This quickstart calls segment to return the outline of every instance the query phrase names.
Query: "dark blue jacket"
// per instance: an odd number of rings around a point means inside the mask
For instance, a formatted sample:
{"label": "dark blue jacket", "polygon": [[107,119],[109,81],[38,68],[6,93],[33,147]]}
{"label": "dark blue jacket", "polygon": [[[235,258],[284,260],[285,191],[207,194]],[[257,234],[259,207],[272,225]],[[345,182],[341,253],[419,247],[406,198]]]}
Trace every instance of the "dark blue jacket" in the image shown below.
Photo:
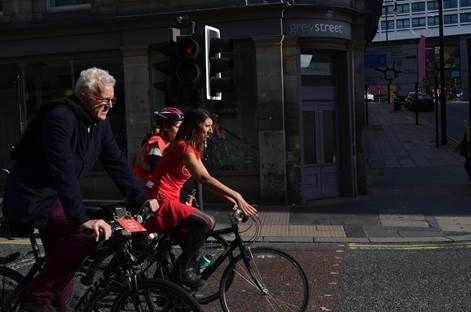
{"label": "dark blue jacket", "polygon": [[55,202],[59,198],[63,206],[65,214],[69,221],[78,226],[89,219],[83,203],[79,183],[80,177],[87,173],[95,164],[98,159],[119,189],[124,197],[134,204],[140,207],[148,198],[137,185],[135,179],[131,173],[125,157],[118,147],[113,135],[109,121],[95,121],[83,110],[82,106],[71,100],[64,99],[59,102],[54,103],[29,125],[20,143],[21,150],[17,156],[17,160],[5,186],[4,203],[4,215],[12,222],[23,228],[42,227],[46,222],[54,207]]}

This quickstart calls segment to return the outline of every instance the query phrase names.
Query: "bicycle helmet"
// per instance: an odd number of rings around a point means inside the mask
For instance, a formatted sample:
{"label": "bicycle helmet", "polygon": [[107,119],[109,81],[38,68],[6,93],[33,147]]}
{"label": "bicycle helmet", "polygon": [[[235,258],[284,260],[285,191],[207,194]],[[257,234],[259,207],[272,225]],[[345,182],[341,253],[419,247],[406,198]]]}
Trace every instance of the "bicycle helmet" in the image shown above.
{"label": "bicycle helmet", "polygon": [[180,109],[173,107],[166,107],[162,109],[154,112],[154,117],[157,121],[162,120],[168,121],[172,122],[181,121],[184,119],[184,115],[182,111]]}

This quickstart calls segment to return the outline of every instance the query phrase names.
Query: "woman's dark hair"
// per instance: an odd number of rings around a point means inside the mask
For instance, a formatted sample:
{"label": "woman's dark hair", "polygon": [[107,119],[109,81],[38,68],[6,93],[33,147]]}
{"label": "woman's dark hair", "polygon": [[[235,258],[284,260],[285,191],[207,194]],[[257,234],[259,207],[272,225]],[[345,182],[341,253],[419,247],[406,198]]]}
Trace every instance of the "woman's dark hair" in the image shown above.
{"label": "woman's dark hair", "polygon": [[201,152],[203,149],[203,144],[200,146],[196,146],[195,139],[196,132],[200,124],[204,122],[206,119],[211,118],[210,112],[200,108],[196,108],[198,109],[193,109],[186,112],[183,120],[180,126],[176,136],[175,141],[180,140],[184,140],[190,143],[194,148],[198,148]]}

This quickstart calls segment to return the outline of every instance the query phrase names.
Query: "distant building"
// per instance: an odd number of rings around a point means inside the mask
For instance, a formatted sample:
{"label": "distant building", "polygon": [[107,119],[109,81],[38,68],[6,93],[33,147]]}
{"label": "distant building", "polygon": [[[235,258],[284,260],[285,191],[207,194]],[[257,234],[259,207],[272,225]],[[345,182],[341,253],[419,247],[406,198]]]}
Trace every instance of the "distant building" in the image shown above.
{"label": "distant building", "polygon": [[[212,104],[209,108],[217,113],[226,135],[214,139],[206,154],[209,170],[228,184],[236,187],[251,200],[267,203],[303,203],[319,198],[357,195],[366,192],[366,169],[364,140],[365,120],[363,66],[365,45],[375,34],[381,1],[321,0],[300,1],[180,0],[1,0],[0,12],[0,166],[9,166],[8,148],[17,140],[29,119],[42,104],[55,97],[71,95],[76,77],[82,69],[93,66],[105,68],[117,78],[118,103],[111,113],[111,121],[117,139],[131,162],[144,135],[151,126],[151,112],[165,105],[164,94],[152,86],[162,79],[152,66],[160,58],[152,46],[168,40],[168,28],[176,25],[175,16],[188,15],[196,22],[198,32],[206,24],[220,28],[224,37],[235,40],[234,56],[236,65],[234,69],[235,91],[224,94],[223,102]],[[120,198],[104,172],[98,167],[94,174],[84,179],[82,186],[87,197],[106,198]]]}
{"label": "distant building", "polygon": [[[426,77],[420,84],[420,88],[431,95],[434,84],[434,78],[438,75],[439,57],[438,59],[439,33],[438,0],[423,1],[411,0],[384,0],[377,33],[365,56],[365,70],[366,81],[371,91],[377,95],[386,93],[386,83],[383,74],[374,68],[394,67],[401,72],[392,84],[393,93],[404,95],[414,90],[417,79],[417,44],[421,35],[426,37]],[[469,76],[468,72],[469,58],[469,39],[471,39],[471,0],[443,0],[443,13],[445,45],[445,74],[447,97],[451,99],[469,99]]]}

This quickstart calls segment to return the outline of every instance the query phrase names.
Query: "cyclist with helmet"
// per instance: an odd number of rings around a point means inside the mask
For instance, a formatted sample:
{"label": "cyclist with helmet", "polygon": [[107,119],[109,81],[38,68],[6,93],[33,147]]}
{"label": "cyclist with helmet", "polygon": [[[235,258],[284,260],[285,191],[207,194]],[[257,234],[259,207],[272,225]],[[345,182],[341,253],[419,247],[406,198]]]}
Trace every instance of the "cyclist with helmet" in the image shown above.
{"label": "cyclist with helmet", "polygon": [[138,179],[140,184],[146,192],[152,188],[153,184],[150,179],[150,177],[164,151],[171,141],[173,141],[182,122],[184,115],[180,109],[173,107],[166,107],[158,111],[154,112],[154,117],[157,127],[149,133],[149,134],[143,141],[141,147],[138,152],[133,167],[133,173]]}
{"label": "cyclist with helmet", "polygon": [[237,191],[228,187],[209,174],[202,161],[207,140],[213,135],[213,119],[208,111],[201,109],[194,109],[187,112],[175,139],[168,148],[154,171],[152,177],[154,184],[151,196],[159,201],[160,211],[146,221],[145,226],[151,232],[170,232],[174,233],[182,249],[182,252],[176,262],[175,277],[183,284],[192,288],[196,288],[202,285],[201,277],[192,270],[192,264],[197,257],[200,248],[203,244],[207,236],[214,227],[215,221],[211,216],[187,204],[180,201],[180,193],[185,183],[191,178],[205,186],[210,191],[233,206],[237,205],[248,217],[258,214],[256,208],[248,203]]}

